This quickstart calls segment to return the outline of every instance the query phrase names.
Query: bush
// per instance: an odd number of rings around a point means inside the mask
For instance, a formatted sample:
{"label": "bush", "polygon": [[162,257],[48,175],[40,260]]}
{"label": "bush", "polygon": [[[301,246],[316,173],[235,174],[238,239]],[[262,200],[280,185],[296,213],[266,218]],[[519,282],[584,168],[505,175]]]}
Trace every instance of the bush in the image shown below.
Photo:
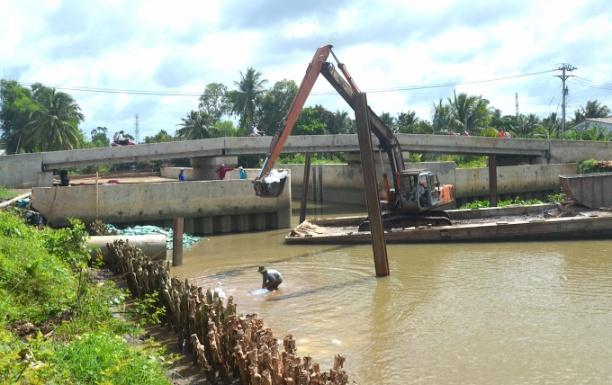
{"label": "bush", "polygon": [[164,377],[163,369],[159,361],[152,357],[137,352],[129,348],[128,344],[120,337],[104,333],[95,333],[91,334],[85,334],[79,339],[58,348],[50,360],[55,363],[55,369],[47,379],[59,382],[64,381],[72,383],[93,384],[170,384]]}
{"label": "bush", "polygon": [[[123,303],[127,294],[117,288],[114,282],[95,277],[95,269],[90,276],[86,265],[89,261],[89,253],[84,244],[86,234],[82,223],[73,220],[71,227],[63,230],[39,229],[25,225],[21,217],[0,211],[0,383],[15,384],[170,384],[165,378],[162,365],[165,360],[158,348],[145,345],[138,348],[130,345],[122,337],[127,334],[143,333],[137,325],[114,316],[115,306]],[[158,320],[163,314],[154,306],[158,298],[153,296],[144,301],[140,309],[147,313],[150,320]],[[23,340],[17,333],[28,335]],[[43,337],[50,330],[54,331]]]}
{"label": "bush", "polygon": [[77,283],[68,264],[59,257],[50,253],[42,244],[42,233],[25,225],[21,219],[6,213],[0,213],[0,306],[2,317],[0,324],[19,320],[36,323],[49,319],[70,308],[75,300]]}
{"label": "bush", "polygon": [[608,161],[600,161],[593,159],[589,159],[583,161],[579,163],[578,167],[579,173],[587,173],[608,172],[612,172],[612,162]]}
{"label": "bush", "polygon": [[[529,199],[525,200],[519,197],[515,197],[514,199],[510,199],[502,200],[498,201],[497,207],[506,207],[512,205],[531,205],[544,203],[538,199]],[[486,208],[490,207],[490,202],[487,200],[477,200],[475,201],[469,202],[461,206],[460,209],[475,209]]]}

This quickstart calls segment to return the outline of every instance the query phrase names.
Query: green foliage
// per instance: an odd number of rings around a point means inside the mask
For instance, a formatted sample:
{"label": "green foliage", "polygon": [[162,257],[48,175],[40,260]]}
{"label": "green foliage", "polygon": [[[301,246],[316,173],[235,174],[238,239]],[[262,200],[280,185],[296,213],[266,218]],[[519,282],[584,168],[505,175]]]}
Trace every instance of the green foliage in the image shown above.
{"label": "green foliage", "polygon": [[45,246],[50,253],[60,257],[70,265],[73,269],[77,270],[87,266],[90,261],[89,249],[85,245],[85,240],[89,237],[83,222],[77,219],[69,219],[70,226],[62,229],[54,230],[48,229],[43,232]]}
{"label": "green foliage", "polygon": [[166,314],[166,308],[158,305],[160,304],[158,291],[149,294],[145,294],[144,298],[140,299],[136,299],[133,305],[137,316],[137,320],[141,326],[160,324],[163,318]]}
{"label": "green foliage", "polygon": [[7,144],[8,153],[43,151],[77,148],[84,143],[83,134],[79,128],[79,124],[84,118],[79,107],[71,96],[63,92],[57,92],[54,88],[46,87],[39,83],[33,84],[29,90],[14,81],[1,80],[0,85],[0,98],[2,107],[0,111],[0,117],[3,132],[2,138]]}
{"label": "green foliage", "polygon": [[22,144],[25,132],[24,128],[29,121],[30,116],[40,109],[40,106],[33,100],[31,90],[22,86],[17,81],[0,80],[0,102],[1,106],[0,113],[0,120],[2,131],[2,139],[6,144],[8,154],[23,152],[24,150]]}
{"label": "green foliage", "polygon": [[[311,164],[342,164],[346,163],[344,157],[340,154],[327,153],[325,154],[312,154],[311,160]],[[279,157],[278,164],[305,164],[305,155],[301,153],[293,154],[282,155]]]}
{"label": "green foliage", "polygon": [[566,194],[562,192],[556,192],[554,193],[548,194],[546,197],[546,202],[560,203],[564,203],[566,200]]}
{"label": "green foliage", "polygon": [[110,140],[108,137],[108,129],[105,127],[101,127],[99,126],[91,131],[91,147],[107,147],[111,145]]}
{"label": "green foliage", "polygon": [[232,113],[236,114],[239,118],[239,126],[246,134],[252,127],[256,126],[256,115],[264,90],[263,85],[268,81],[262,78],[262,74],[250,66],[245,73],[240,73],[241,77],[240,81],[235,82],[237,89],[227,94],[229,101],[232,106]]}
{"label": "green foliage", "polygon": [[[523,199],[519,197],[515,197],[514,199],[499,200],[497,207],[506,207],[512,205],[531,205],[544,203],[538,199]],[[477,200],[475,201],[469,202],[461,206],[460,209],[475,209],[486,208],[490,207],[490,202],[487,200]]]}
{"label": "green foliage", "polygon": [[146,136],[143,141],[147,144],[154,143],[169,142],[174,140],[174,138],[166,131],[162,129],[156,134],[152,136]]}
{"label": "green foliage", "polygon": [[[89,257],[75,255],[85,250],[82,223],[73,221],[70,229],[42,231],[25,225],[19,217],[5,212],[0,213],[0,383],[47,384],[169,384],[164,375],[165,358],[159,347],[149,344],[140,347],[130,346],[122,336],[142,331],[136,325],[113,316],[113,309],[118,310],[127,294],[117,288],[113,282],[100,279],[82,267]],[[18,323],[32,322],[35,326],[49,325],[55,330],[51,337],[45,337],[39,332],[21,341],[11,330]],[[154,306],[157,300],[155,296],[144,299],[142,308],[151,320],[158,320],[162,315]]]}
{"label": "green foliage", "polygon": [[231,121],[227,120],[219,121],[214,124],[210,131],[211,137],[233,137],[238,136],[238,130]]}
{"label": "green foliage", "polygon": [[298,88],[294,81],[287,79],[276,82],[270,90],[265,91],[259,107],[259,111],[258,128],[263,134],[271,136],[277,131],[281,129],[284,122],[284,118],[288,111],[295,97]]}
{"label": "green foliage", "polygon": [[95,332],[84,334],[66,342],[57,344],[37,336],[27,345],[9,336],[0,334],[0,348],[9,352],[0,359],[0,379],[5,383],[42,384],[101,384],[105,385],[116,384],[134,385],[145,384],[170,384],[164,375],[164,360],[160,350],[156,345],[146,346],[141,350],[131,347],[122,337],[102,332]]}
{"label": "green foliage", "polygon": [[67,262],[60,257],[50,253],[44,246],[44,234],[34,228],[26,226],[20,218],[1,211],[0,216],[0,306],[3,316],[0,320],[0,325],[4,322],[10,323],[17,320],[39,322],[53,317],[69,309],[74,305],[76,297],[77,281],[73,275]]}
{"label": "green foliage", "polygon": [[299,116],[293,132],[294,135],[320,135],[325,133],[326,126],[321,115],[321,110],[314,107],[308,107],[303,109]]}
{"label": "green foliage", "polygon": [[583,161],[578,164],[578,169],[579,173],[590,173],[607,172],[611,172],[612,170],[610,167],[608,162],[604,162],[593,159],[589,159]]}
{"label": "green foliage", "polygon": [[0,200],[9,200],[17,196],[17,194],[3,186],[0,185]]}
{"label": "green foliage", "polygon": [[458,168],[478,168],[487,166],[487,156],[469,155],[443,155],[436,158],[440,161],[449,161],[455,162]]}
{"label": "green foliage", "polygon": [[182,121],[180,124],[181,128],[176,133],[177,138],[190,140],[193,139],[202,139],[211,137],[211,129],[215,122],[213,118],[205,112],[197,110],[192,110]]}
{"label": "green foliage", "polygon": [[221,117],[230,112],[231,108],[229,103],[227,87],[221,83],[209,83],[200,97],[199,109],[205,113],[213,119],[213,124],[214,124],[220,121]]}
{"label": "green foliage", "polygon": [[573,122],[574,124],[578,124],[589,118],[607,118],[610,114],[610,110],[608,106],[603,105],[597,100],[589,100],[584,106],[574,112],[575,116]]}

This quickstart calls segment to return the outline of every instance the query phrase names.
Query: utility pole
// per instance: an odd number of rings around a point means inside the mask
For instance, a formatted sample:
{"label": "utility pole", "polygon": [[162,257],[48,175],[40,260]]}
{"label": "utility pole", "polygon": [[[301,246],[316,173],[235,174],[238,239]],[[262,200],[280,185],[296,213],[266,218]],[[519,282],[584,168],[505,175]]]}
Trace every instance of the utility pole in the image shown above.
{"label": "utility pole", "polygon": [[566,74],[577,69],[577,68],[567,63],[563,63],[557,70],[563,71],[561,75],[554,75],[562,80],[562,110],[561,131],[563,132],[565,131],[566,113],[566,97],[568,94],[568,89],[566,85],[566,81],[571,75]]}
{"label": "utility pole", "polygon": [[139,143],[139,118],[138,114],[135,114],[135,139],[136,143]]}

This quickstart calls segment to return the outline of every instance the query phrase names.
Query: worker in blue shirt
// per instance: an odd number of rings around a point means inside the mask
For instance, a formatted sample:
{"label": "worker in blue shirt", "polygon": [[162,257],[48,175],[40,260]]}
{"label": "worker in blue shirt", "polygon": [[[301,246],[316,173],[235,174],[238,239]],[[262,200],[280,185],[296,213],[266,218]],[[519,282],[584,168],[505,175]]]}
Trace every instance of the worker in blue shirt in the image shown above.
{"label": "worker in blue shirt", "polygon": [[182,182],[185,181],[186,181],[186,177],[184,171],[184,170],[185,169],[181,168],[178,176],[178,180]]}
{"label": "worker in blue shirt", "polygon": [[263,281],[262,282],[262,288],[272,291],[278,289],[278,286],[282,283],[283,279],[281,274],[276,270],[272,269],[268,269],[263,266],[259,266],[258,272],[262,274]]}

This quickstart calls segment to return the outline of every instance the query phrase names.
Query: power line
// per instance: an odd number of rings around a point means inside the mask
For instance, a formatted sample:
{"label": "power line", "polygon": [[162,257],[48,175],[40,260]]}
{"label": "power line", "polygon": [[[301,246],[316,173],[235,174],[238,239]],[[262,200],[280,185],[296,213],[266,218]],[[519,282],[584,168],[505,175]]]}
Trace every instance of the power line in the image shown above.
{"label": "power line", "polygon": [[[445,83],[429,85],[420,85],[375,89],[370,89],[363,92],[370,93],[397,92],[402,91],[409,91],[436,88],[457,87],[455,86],[465,85],[485,83],[499,81],[508,80],[539,75],[556,71],[558,69],[549,69],[551,70],[546,70],[528,73],[481,80],[467,81],[449,83]],[[323,95],[336,94],[333,92],[321,92],[317,93],[312,93],[312,95]]]}
{"label": "power line", "polygon": [[[118,94],[140,95],[149,96],[169,96],[192,97],[198,97],[202,94],[190,91],[188,92],[169,91],[153,90],[123,89],[84,86],[75,86],[47,85],[50,87],[60,90],[97,93]],[[478,84],[492,82],[501,81],[534,76],[556,71],[556,69],[547,70],[527,73],[488,79],[447,83],[424,85],[410,85],[397,87],[374,89],[364,90],[368,93],[377,93],[396,92],[438,88],[454,87],[462,85]],[[334,92],[314,92],[310,95],[334,95]],[[30,86],[34,83],[26,83],[18,82],[22,85],[26,86]]]}
{"label": "power line", "polygon": [[572,82],[586,87],[598,89],[608,90],[612,90],[612,85],[603,84],[601,85],[594,85],[592,81],[588,79],[575,76],[575,79],[570,79]]}

